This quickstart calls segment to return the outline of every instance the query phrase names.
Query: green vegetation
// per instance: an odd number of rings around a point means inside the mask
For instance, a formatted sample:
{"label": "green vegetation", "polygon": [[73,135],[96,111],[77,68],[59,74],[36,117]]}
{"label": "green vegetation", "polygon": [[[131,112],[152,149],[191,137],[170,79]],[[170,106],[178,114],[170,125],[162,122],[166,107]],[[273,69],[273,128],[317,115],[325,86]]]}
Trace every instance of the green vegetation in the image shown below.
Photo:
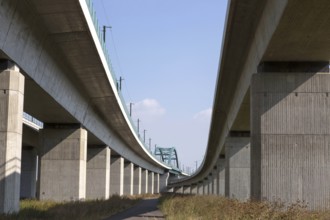
{"label": "green vegetation", "polygon": [[82,220],[92,220],[103,219],[128,208],[135,205],[139,201],[141,197],[125,197],[113,196],[108,200],[94,200],[86,201],[66,202],[58,203],[50,201],[25,200],[21,201],[20,207],[20,211],[18,214],[4,215],[0,215],[0,220],[38,220],[45,219],[50,220],[54,219],[69,220],[77,219]]}
{"label": "green vegetation", "polygon": [[225,220],[234,220],[239,219],[250,220],[279,219],[302,220],[308,220],[313,219],[321,220],[330,219],[330,211],[320,211],[316,212],[308,211],[303,203],[298,201],[298,202],[286,208],[283,203],[279,202],[272,203],[266,202],[254,202],[250,201],[246,202],[242,202],[232,199],[228,199],[223,197],[211,196],[174,195],[169,194],[161,197],[160,208],[162,212],[166,215],[168,220],[214,220],[218,219]]}

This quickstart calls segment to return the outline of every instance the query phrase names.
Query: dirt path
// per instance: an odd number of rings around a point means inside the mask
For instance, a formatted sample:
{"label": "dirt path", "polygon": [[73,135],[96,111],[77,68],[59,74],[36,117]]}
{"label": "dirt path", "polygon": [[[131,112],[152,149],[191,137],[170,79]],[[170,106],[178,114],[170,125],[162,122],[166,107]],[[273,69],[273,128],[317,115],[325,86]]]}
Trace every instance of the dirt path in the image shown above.
{"label": "dirt path", "polygon": [[140,220],[144,219],[149,220],[165,220],[165,217],[157,207],[158,203],[158,199],[157,198],[155,199],[145,199],[140,202],[135,206],[129,209],[105,219],[106,220]]}

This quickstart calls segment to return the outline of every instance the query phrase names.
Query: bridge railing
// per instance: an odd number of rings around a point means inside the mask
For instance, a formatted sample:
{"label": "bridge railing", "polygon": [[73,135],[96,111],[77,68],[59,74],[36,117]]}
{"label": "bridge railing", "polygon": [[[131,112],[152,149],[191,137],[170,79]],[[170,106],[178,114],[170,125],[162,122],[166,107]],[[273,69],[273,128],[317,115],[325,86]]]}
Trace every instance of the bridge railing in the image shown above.
{"label": "bridge railing", "polygon": [[88,7],[92,20],[93,21],[95,30],[98,36],[99,41],[101,45],[103,52],[108,64],[112,78],[116,80],[117,79],[114,71],[113,68],[109,54],[105,43],[103,39],[102,41],[102,33],[100,29],[100,27],[92,1],[93,0],[85,0],[88,6]]}
{"label": "bridge railing", "polygon": [[25,112],[23,112],[23,123],[24,123],[33,128],[37,130],[42,129],[43,127],[43,123],[37,119]]}
{"label": "bridge railing", "polygon": [[[103,39],[103,34],[100,28],[100,27],[93,4],[92,0],[85,0],[87,4],[94,26],[94,28],[97,34],[99,42],[100,42],[103,52],[110,70],[111,75],[115,83],[116,81],[117,83],[117,78],[114,71],[109,54],[108,50],[105,43]],[[161,163],[167,166],[171,166],[174,170],[176,168],[170,164],[165,163],[157,158],[152,151],[150,152],[148,148],[144,142],[141,138],[139,134],[136,126],[132,118],[128,117],[129,121],[132,126],[131,126],[143,145],[144,148],[156,159]],[[116,87],[121,103],[123,103],[124,110],[126,115],[129,116],[129,111],[123,96],[121,92]]]}

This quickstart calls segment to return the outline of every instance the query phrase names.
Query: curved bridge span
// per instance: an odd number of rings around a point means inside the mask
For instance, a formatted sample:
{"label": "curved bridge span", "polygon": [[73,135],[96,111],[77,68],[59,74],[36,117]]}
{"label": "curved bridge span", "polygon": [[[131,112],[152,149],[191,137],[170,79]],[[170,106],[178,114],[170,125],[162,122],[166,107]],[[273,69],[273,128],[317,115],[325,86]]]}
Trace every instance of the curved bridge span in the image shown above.
{"label": "curved bridge span", "polygon": [[[2,0],[0,8],[0,157],[0,213],[16,212],[19,208],[19,198],[35,198],[60,201],[66,200],[105,199],[114,194],[125,195],[148,193],[157,193],[166,188],[167,180],[173,168],[159,160],[147,150],[136,131],[127,111],[126,106],[116,85],[116,78],[111,69],[111,65],[103,42],[99,40],[100,33],[90,1],[80,0]],[[43,128],[34,125],[23,117],[23,112],[42,122]],[[182,171],[175,169],[175,175],[180,175]]]}
{"label": "curved bridge span", "polygon": [[330,191],[328,184],[330,171],[329,166],[330,156],[329,152],[330,123],[329,119],[330,107],[329,103],[330,81],[329,67],[330,49],[329,27],[330,23],[330,2],[325,0],[316,1],[302,0],[253,0],[249,1],[239,0],[231,0],[228,5],[226,22],[213,107],[213,112],[207,148],[204,160],[197,172],[190,177],[171,181],[169,186],[177,192],[221,195],[242,200],[252,199],[276,201],[280,200],[286,203],[293,203],[297,201],[305,201],[310,209],[330,208]]}

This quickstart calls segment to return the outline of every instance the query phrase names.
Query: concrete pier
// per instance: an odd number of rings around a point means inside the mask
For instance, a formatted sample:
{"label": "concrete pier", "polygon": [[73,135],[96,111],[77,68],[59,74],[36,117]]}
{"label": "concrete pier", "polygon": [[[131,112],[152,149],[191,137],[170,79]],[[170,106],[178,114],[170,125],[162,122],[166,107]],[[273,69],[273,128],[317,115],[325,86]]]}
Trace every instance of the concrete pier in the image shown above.
{"label": "concrete pier", "polygon": [[213,180],[213,189],[212,194],[215,195],[219,195],[219,169],[218,171],[219,167],[217,165],[216,168],[215,166],[212,174]]}
{"label": "concrete pier", "polygon": [[24,76],[19,72],[19,68],[14,64],[9,61],[0,61],[0,138],[0,213],[8,213],[17,212],[19,209],[20,185],[21,163],[22,133],[22,120],[23,112],[24,90]]}
{"label": "concrete pier", "polygon": [[141,184],[141,194],[144,194],[148,193],[148,170],[142,169],[142,173]]}
{"label": "concrete pier", "polygon": [[154,173],[154,193],[156,194],[160,193],[160,174],[158,173]]}
{"label": "concrete pier", "polygon": [[31,199],[36,198],[37,175],[37,153],[35,148],[33,147],[23,147],[22,152],[22,162],[21,171],[20,198],[24,199],[28,198]]}
{"label": "concrete pier", "polygon": [[124,158],[119,156],[113,156],[111,157],[110,174],[110,196],[113,195],[118,195],[122,196],[124,193]]}
{"label": "concrete pier", "polygon": [[214,174],[214,169],[211,174],[209,176],[209,195],[214,195],[215,193],[216,180],[216,176]]}
{"label": "concrete pier", "polygon": [[213,182],[212,175],[209,175],[207,179],[208,184],[207,187],[207,195],[211,195],[212,194]]}
{"label": "concrete pier", "polygon": [[190,194],[194,194],[194,195],[198,194],[198,185],[197,184],[193,184],[192,186],[191,184],[190,190]]}
{"label": "concrete pier", "polygon": [[40,165],[39,180],[40,178],[39,187],[39,198],[42,200],[67,201],[86,199],[86,170],[87,148],[87,131],[78,125],[58,125],[60,124],[50,125],[45,125],[40,134],[41,140],[39,163]]}
{"label": "concrete pier", "polygon": [[153,194],[154,194],[154,173],[150,171],[148,173],[148,193]]}
{"label": "concrete pier", "polygon": [[170,175],[169,172],[165,171],[163,175],[162,173],[160,176],[159,184],[159,188],[160,192],[166,192],[167,190],[167,184],[169,176]]}
{"label": "concrete pier", "polygon": [[134,167],[134,176],[133,187],[133,191],[134,195],[140,195],[141,193],[141,185],[142,171],[141,167],[135,166]]}
{"label": "concrete pier", "polygon": [[203,195],[208,195],[209,185],[208,177],[207,179],[206,177],[203,181]]}
{"label": "concrete pier", "polygon": [[174,187],[174,193],[184,194],[182,193],[184,192],[183,189],[185,187],[181,186],[177,186],[179,187]]}
{"label": "concrete pier", "polygon": [[218,195],[223,196],[225,196],[225,182],[226,184],[225,177],[225,170],[226,170],[225,168],[226,162],[224,157],[222,155],[218,160],[218,170],[219,174],[218,179],[219,177],[218,185],[219,183],[218,188]]}
{"label": "concrete pier", "polygon": [[124,195],[133,195],[133,190],[134,182],[133,184],[134,178],[134,164],[130,162],[125,162],[124,167],[124,191]]}
{"label": "concrete pier", "polygon": [[197,194],[199,195],[203,195],[204,186],[203,182],[198,182],[197,187]]}
{"label": "concrete pier", "polygon": [[305,201],[310,209],[326,208],[330,207],[330,190],[329,186],[330,176],[330,156],[329,152],[330,134],[330,107],[329,103],[330,97],[330,73],[305,72],[301,70],[297,72],[275,72],[273,68],[271,72],[254,74],[251,83],[252,141],[251,163],[252,175],[252,198],[272,200],[281,199],[282,202],[293,203],[298,200]]}
{"label": "concrete pier", "polygon": [[87,150],[87,171],[86,194],[86,199],[108,199],[110,194],[110,159],[111,153],[109,147],[105,146],[89,146]]}
{"label": "concrete pier", "polygon": [[226,173],[225,193],[226,197],[238,199],[244,201],[248,200],[250,197],[250,137],[232,137],[227,138],[225,143],[226,161]]}
{"label": "concrete pier", "polygon": [[183,186],[183,194],[190,194],[191,188],[190,186]]}

